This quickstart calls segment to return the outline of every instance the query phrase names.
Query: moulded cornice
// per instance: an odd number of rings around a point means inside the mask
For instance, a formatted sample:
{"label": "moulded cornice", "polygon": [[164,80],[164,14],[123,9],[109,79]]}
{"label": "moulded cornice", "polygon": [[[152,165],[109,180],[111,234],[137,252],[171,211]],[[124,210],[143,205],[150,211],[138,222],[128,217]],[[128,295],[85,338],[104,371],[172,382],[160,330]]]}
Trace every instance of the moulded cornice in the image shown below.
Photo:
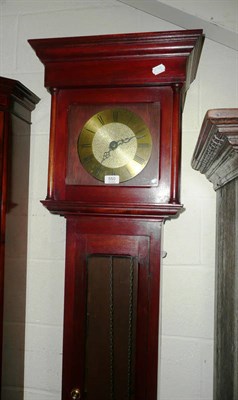
{"label": "moulded cornice", "polygon": [[88,36],[51,38],[41,39],[32,39],[28,40],[29,44],[33,47],[37,55],[45,65],[49,62],[64,61],[74,61],[78,59],[89,58],[94,58],[95,54],[95,44],[97,49],[96,54],[97,58],[116,57],[127,55],[133,56],[155,54],[166,55],[189,54],[193,49],[202,34],[202,29],[194,30],[169,31],[159,32],[144,32],[121,34],[112,34]]}
{"label": "moulded cornice", "polygon": [[[157,85],[173,83],[185,83],[186,90],[195,78],[204,38],[201,29],[194,30],[155,32],[148,32],[125,34],[119,34],[79,37],[52,38],[46,39],[30,39],[29,43],[35,51],[38,57],[45,66],[45,87],[50,88],[58,87],[65,88],[70,87],[111,86],[113,81],[114,86],[152,85]],[[152,68],[163,62],[166,68],[163,74],[153,75]],[[177,67],[173,64],[176,56],[177,62]],[[62,79],[62,71],[64,71],[64,79]],[[73,74],[72,62],[75,68]]]}
{"label": "moulded cornice", "polygon": [[106,205],[99,207],[97,203],[97,205],[82,204],[81,202],[77,201],[67,201],[51,200],[47,199],[40,202],[52,213],[59,214],[62,216],[77,215],[83,215],[92,216],[99,215],[102,217],[115,217],[128,218],[151,219],[162,220],[177,217],[184,210],[182,205],[178,204],[160,204],[156,207],[138,207],[127,205],[117,205],[113,207],[107,207]]}
{"label": "moulded cornice", "polygon": [[230,181],[238,177],[238,108],[232,109],[214,109],[207,112],[204,119],[192,160],[192,167],[196,170],[198,170],[207,177],[208,180],[212,182],[215,190],[223,186]]}
{"label": "moulded cornice", "polygon": [[[13,100],[20,104],[25,108],[30,111],[34,110],[35,106],[39,101],[40,99],[32,92],[23,85],[19,81],[3,77],[0,77],[0,107],[8,109],[15,106]],[[11,111],[15,111],[11,109]]]}

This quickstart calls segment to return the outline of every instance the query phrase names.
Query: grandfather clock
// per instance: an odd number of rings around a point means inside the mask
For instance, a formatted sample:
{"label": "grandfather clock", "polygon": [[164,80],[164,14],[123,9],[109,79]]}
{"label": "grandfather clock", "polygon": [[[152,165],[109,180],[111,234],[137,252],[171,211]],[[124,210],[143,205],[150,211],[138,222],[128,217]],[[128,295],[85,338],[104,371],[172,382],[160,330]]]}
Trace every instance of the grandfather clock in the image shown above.
{"label": "grandfather clock", "polygon": [[[20,288],[16,295],[14,288],[19,285],[19,276],[21,285],[24,285],[24,279],[26,275],[27,253],[27,222],[29,171],[30,141],[31,114],[39,100],[29,89],[16,80],[0,77],[0,192],[0,312],[0,399],[1,395],[2,361],[3,357],[3,387],[5,383],[7,371],[11,370],[13,376],[14,370],[18,369],[19,386],[23,384],[22,379],[24,352],[24,345],[23,341],[24,333],[25,305],[23,297],[24,288]],[[3,347],[3,308],[4,310],[4,322],[10,322],[12,327],[17,323],[19,336],[13,342],[9,336]],[[17,355],[13,366],[13,360],[8,360],[9,349]],[[9,304],[15,303],[17,311],[14,312]],[[11,279],[6,279],[4,284],[4,275],[11,275]],[[22,234],[16,235],[16,231]],[[22,298],[18,298],[20,292]],[[2,346],[4,350],[2,358]]]}
{"label": "grandfather clock", "polygon": [[161,32],[50,39],[37,39],[28,41],[45,67],[45,84],[52,96],[49,169],[48,192],[44,205],[50,212],[64,216],[67,220],[65,297],[62,399],[111,400],[115,399],[153,400],[157,398],[158,331],[161,252],[161,237],[163,224],[166,219],[178,215],[182,208],[179,197],[180,163],[181,115],[187,89],[195,77],[204,37],[201,30]]}

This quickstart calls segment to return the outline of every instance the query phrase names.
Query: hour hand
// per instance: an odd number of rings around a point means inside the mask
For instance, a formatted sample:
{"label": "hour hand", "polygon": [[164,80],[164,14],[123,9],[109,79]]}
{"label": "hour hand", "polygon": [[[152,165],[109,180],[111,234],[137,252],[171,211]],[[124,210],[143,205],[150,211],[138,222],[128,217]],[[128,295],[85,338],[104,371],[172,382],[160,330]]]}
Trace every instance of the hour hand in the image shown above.
{"label": "hour hand", "polygon": [[110,155],[111,151],[114,151],[118,146],[118,145],[122,144],[121,140],[117,141],[114,141],[114,140],[109,143],[109,150],[104,152],[103,157],[101,163],[102,163],[107,159],[111,156]]}
{"label": "hour hand", "polygon": [[101,161],[101,164],[107,159],[111,156],[110,155],[111,149],[108,151],[104,152],[103,157]]}
{"label": "hour hand", "polygon": [[136,136],[133,136],[126,138],[118,140],[119,141],[114,141],[114,140],[110,142],[109,146],[109,150],[104,152],[103,157],[101,163],[103,163],[106,159],[110,157],[110,153],[116,149],[117,149],[117,147],[125,143],[127,143],[134,138],[136,138]]}

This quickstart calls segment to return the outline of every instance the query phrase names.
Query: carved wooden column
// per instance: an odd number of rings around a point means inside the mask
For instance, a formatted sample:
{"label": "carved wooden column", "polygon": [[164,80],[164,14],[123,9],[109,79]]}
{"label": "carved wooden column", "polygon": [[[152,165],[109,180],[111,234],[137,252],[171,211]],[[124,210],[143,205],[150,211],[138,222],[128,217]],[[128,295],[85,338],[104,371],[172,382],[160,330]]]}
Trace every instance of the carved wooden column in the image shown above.
{"label": "carved wooden column", "polygon": [[215,337],[214,360],[214,400],[237,400],[238,392],[238,109],[218,109],[208,111],[205,117],[192,161],[192,167],[202,173],[212,182],[217,194],[217,217],[216,240],[216,281],[215,294],[216,298],[215,307]]}

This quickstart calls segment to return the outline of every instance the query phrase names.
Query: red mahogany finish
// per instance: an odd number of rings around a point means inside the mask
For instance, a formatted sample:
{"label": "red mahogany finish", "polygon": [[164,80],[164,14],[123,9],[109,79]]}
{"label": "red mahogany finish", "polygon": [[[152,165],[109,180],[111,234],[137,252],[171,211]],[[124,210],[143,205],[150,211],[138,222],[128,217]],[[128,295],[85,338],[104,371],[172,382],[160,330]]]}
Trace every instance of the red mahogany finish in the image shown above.
{"label": "red mahogany finish", "polygon": [[[180,202],[181,118],[186,92],[195,77],[204,38],[201,30],[141,33],[68,38],[29,40],[30,44],[45,67],[45,84],[52,96],[49,168],[47,198],[43,203],[51,212],[65,216],[67,221],[64,340],[62,399],[108,400],[126,398],[132,400],[156,400],[157,394],[158,332],[161,244],[161,233],[164,220],[178,214],[182,208]],[[149,128],[153,145],[150,159],[141,173],[131,179],[116,185],[107,185],[86,172],[79,160],[77,148],[78,137],[87,120],[99,112],[116,106],[128,109],[140,116]],[[159,68],[159,73],[153,73],[155,67]]]}
{"label": "red mahogany finish", "polygon": [[[31,114],[39,100],[36,96],[19,82],[11,79],[0,77],[0,185],[1,189],[0,196],[1,207],[0,220],[0,303],[0,378],[1,380],[2,362],[3,303],[4,281],[4,270],[8,265],[8,260],[13,260],[18,258],[18,266],[22,268],[22,272],[26,266],[26,254],[23,250],[26,246],[25,225],[27,218],[28,184],[30,139],[30,128]],[[19,222],[18,216],[26,215],[21,220],[21,237],[15,242],[11,243],[14,230]],[[21,190],[19,193],[19,174],[16,178],[16,169],[21,168]],[[21,243],[21,257],[11,249],[11,245],[15,248],[19,248],[19,243]],[[8,339],[8,343],[15,349],[15,345]],[[14,360],[15,365],[20,368],[19,362]],[[14,228],[14,214],[17,220]],[[6,319],[12,322],[9,314]],[[8,369],[11,364],[11,360],[8,360]],[[25,162],[18,165],[20,159]],[[25,302],[21,298],[21,305]],[[23,140],[18,140],[22,137],[26,138]],[[19,146],[22,142],[25,146]],[[13,271],[13,264],[11,264],[12,269]],[[22,373],[19,371],[18,376]]]}
{"label": "red mahogany finish", "polygon": [[[64,213],[71,210],[70,201],[77,202],[79,211],[89,207],[92,213],[104,213],[101,205],[106,206],[110,213],[125,214],[127,209],[133,208],[136,215],[144,215],[151,214],[152,210],[154,215],[159,214],[160,204],[179,204],[180,156],[180,131],[181,111],[183,107],[186,91],[195,76],[204,38],[200,29],[194,31],[160,32],[68,38],[30,40],[29,42],[45,66],[45,85],[52,94],[52,108],[49,171],[49,180],[47,202],[47,206],[52,212],[57,204],[54,200],[64,200]],[[159,136],[160,140],[160,160],[158,165],[160,176],[158,187],[141,188],[137,190],[120,185],[119,190],[113,191],[104,185],[100,187],[95,179],[94,184],[97,188],[92,190],[92,183],[83,186],[77,185],[68,185],[66,181],[67,159],[66,150],[68,146],[69,136],[67,115],[69,107],[73,104],[82,105],[97,105],[99,109],[109,104],[131,103],[137,105],[141,103],[148,104],[156,102],[160,103],[161,115],[157,117],[157,128],[152,132],[154,137]],[[165,72],[158,75],[152,74],[152,68],[161,64],[165,65]],[[76,157],[77,150],[75,145],[69,152],[71,157]],[[146,210],[140,213],[140,205]],[[178,212],[176,206],[174,214]]]}

